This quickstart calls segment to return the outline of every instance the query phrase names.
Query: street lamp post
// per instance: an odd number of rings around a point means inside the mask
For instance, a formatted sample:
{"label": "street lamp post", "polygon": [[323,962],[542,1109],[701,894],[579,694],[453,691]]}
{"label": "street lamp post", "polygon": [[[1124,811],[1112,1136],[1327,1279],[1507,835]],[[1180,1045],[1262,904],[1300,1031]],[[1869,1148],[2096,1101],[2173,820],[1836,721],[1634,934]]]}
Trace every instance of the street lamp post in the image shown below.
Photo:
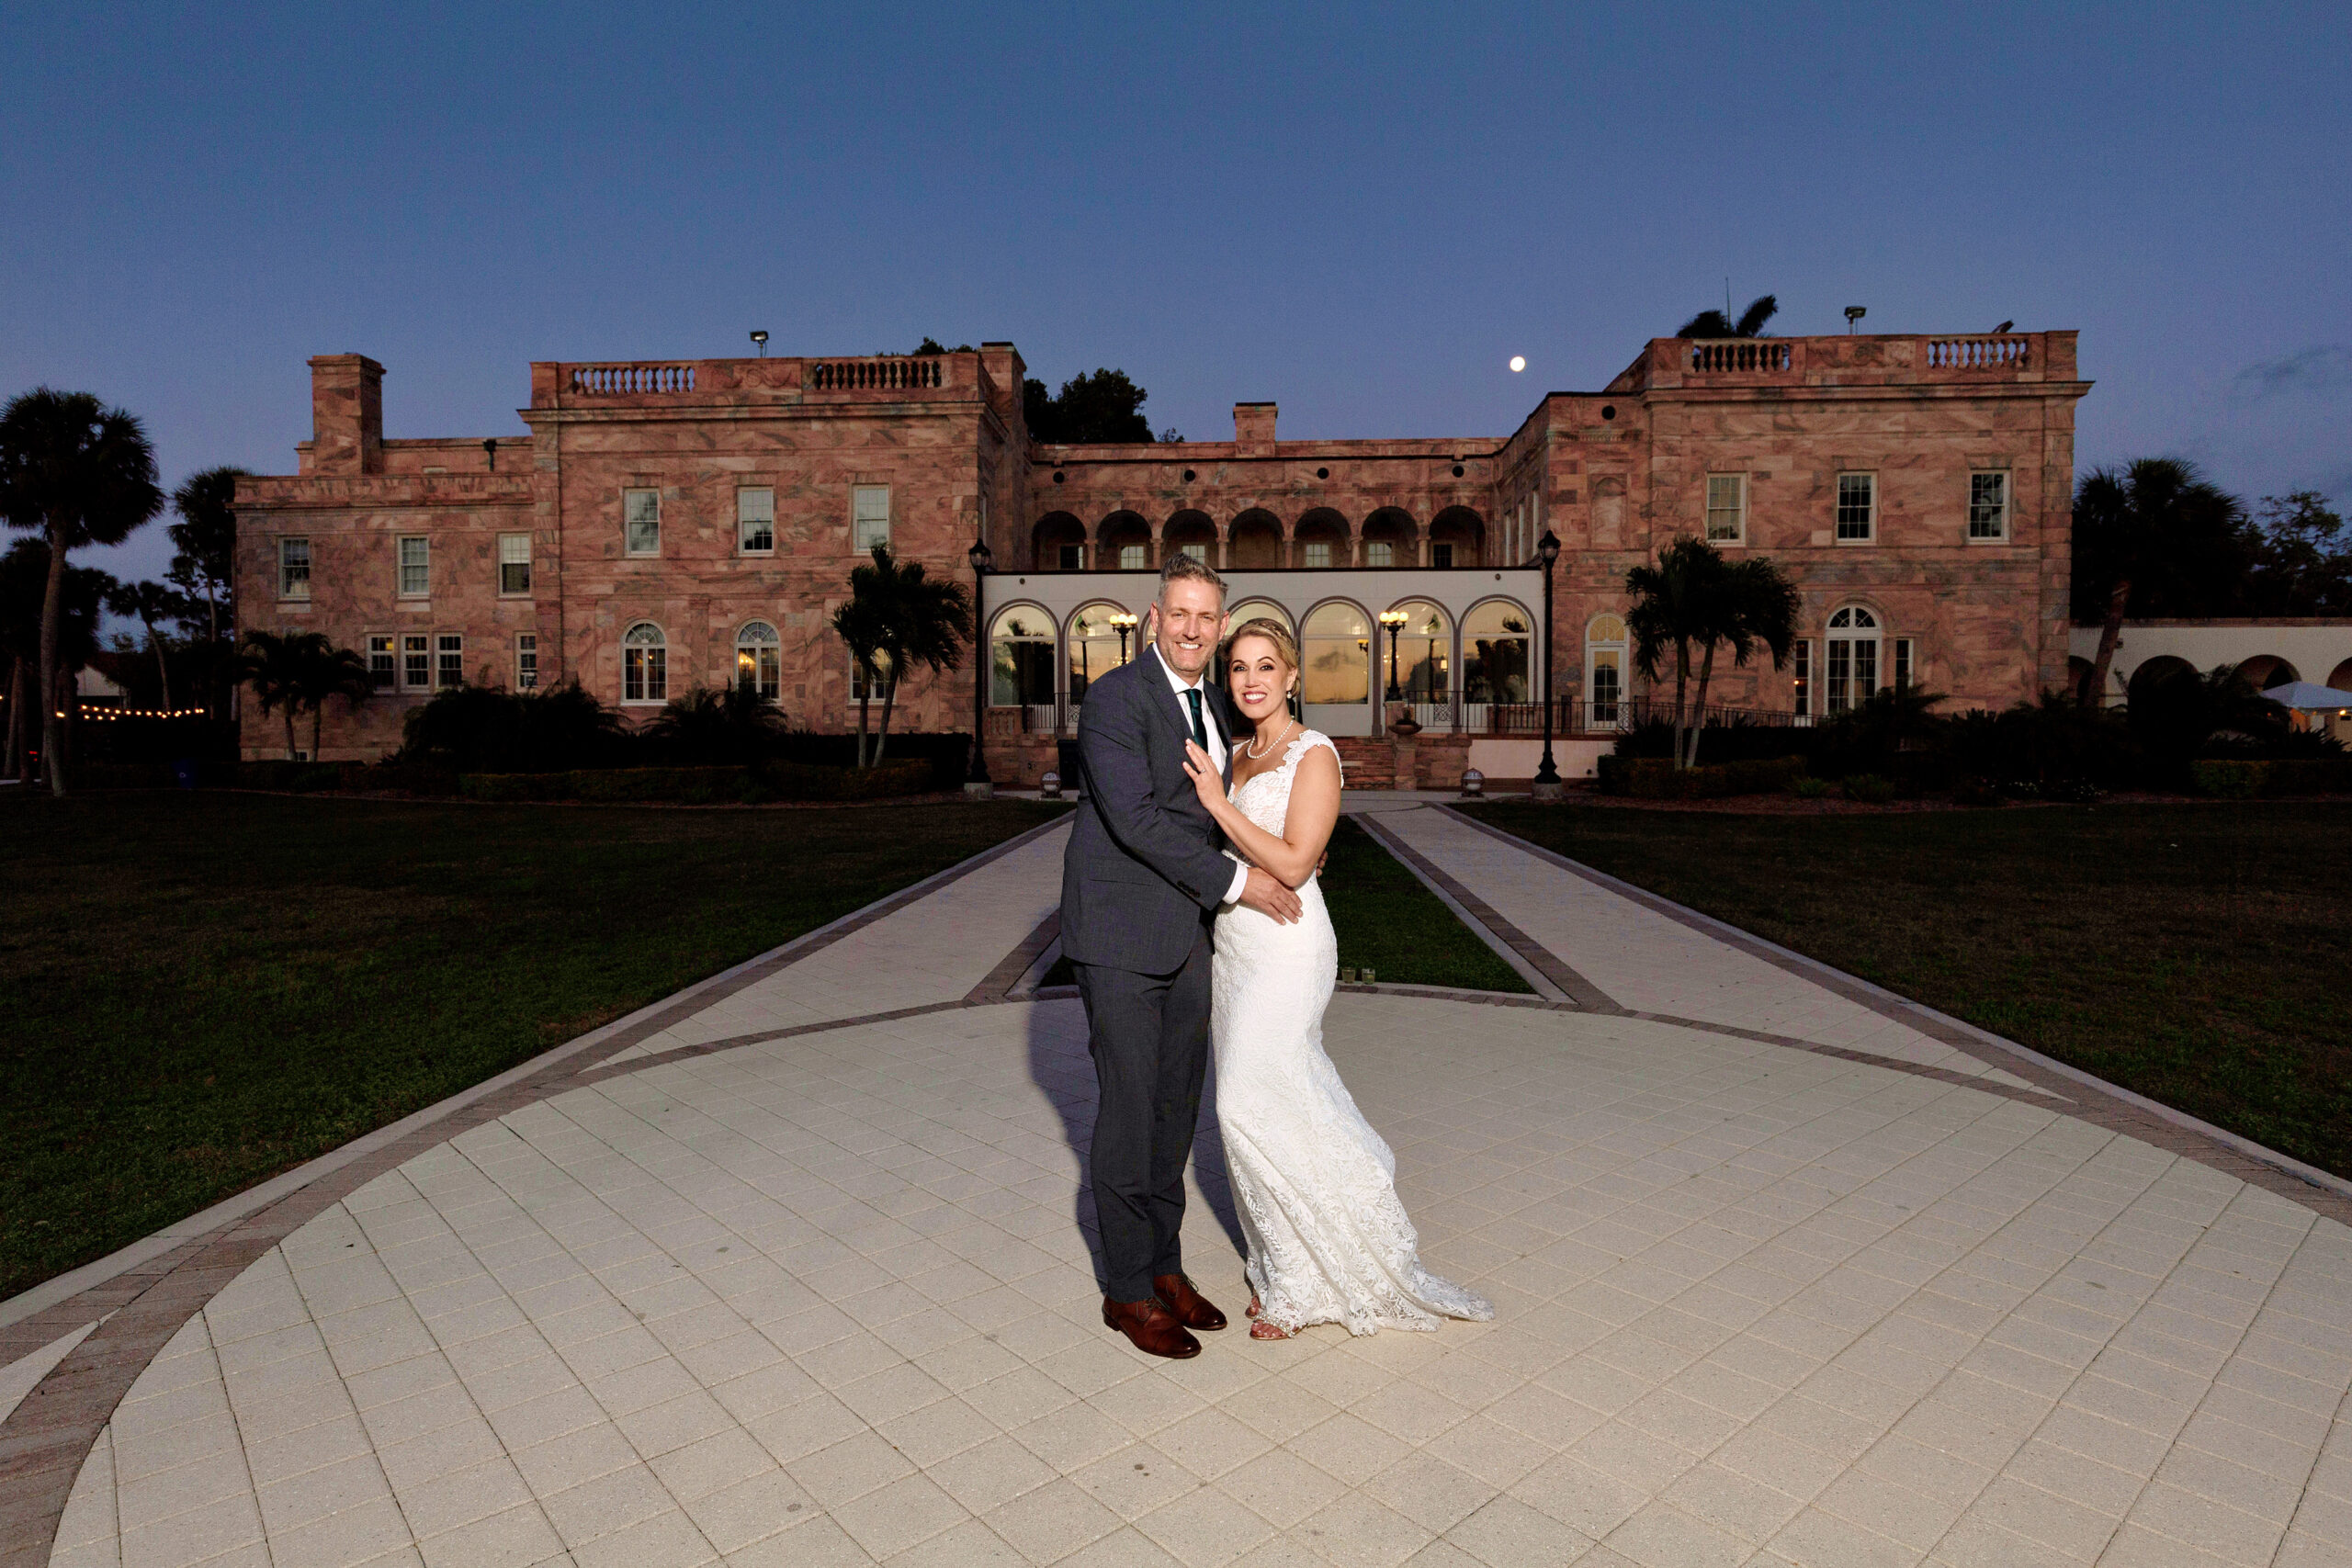
{"label": "street lamp post", "polygon": [[1544,748],[1531,794],[1537,800],[1559,800],[1564,791],[1553,751],[1553,569],[1561,548],[1555,535],[1547,529],[1538,543],[1537,553],[1544,570],[1544,618],[1542,671],[1542,698],[1544,720]]}
{"label": "street lamp post", "polygon": [[1122,611],[1112,614],[1108,618],[1109,623],[1118,634],[1121,644],[1121,662],[1123,666],[1128,662],[1128,641],[1130,634],[1137,625],[1138,617],[1132,614]]}
{"label": "street lamp post", "polygon": [[967,799],[985,800],[992,798],[993,784],[985,761],[985,717],[989,660],[985,604],[985,581],[992,561],[992,552],[984,538],[977,538],[967,553],[974,574],[975,684],[974,727],[970,767],[964,787]]}
{"label": "street lamp post", "polygon": [[1378,615],[1378,622],[1388,630],[1391,646],[1391,667],[1385,699],[1393,703],[1401,700],[1403,695],[1398,678],[1398,637],[1409,616],[1402,609],[1393,609]]}

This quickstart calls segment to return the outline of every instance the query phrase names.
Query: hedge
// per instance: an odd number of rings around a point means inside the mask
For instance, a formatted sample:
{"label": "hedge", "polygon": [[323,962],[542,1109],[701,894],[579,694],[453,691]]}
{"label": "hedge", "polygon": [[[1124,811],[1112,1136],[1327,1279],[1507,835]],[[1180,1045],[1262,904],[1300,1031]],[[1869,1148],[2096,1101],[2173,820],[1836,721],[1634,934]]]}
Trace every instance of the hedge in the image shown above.
{"label": "hedge", "polygon": [[2190,784],[2199,794],[2224,798],[2249,798],[2267,795],[2290,795],[2352,792],[2352,757],[2263,759],[2198,759],[2188,764]]}
{"label": "hedge", "polygon": [[863,800],[925,793],[933,784],[933,761],[921,758],[887,762],[867,770],[783,761],[729,767],[668,767],[580,771],[548,773],[467,773],[459,779],[459,791],[469,799],[500,802],[559,800],[612,803],[656,801],[703,804],[788,800]]}
{"label": "hedge", "polygon": [[1641,799],[1711,799],[1736,795],[1785,792],[1807,773],[1805,761],[1798,756],[1741,761],[1677,771],[1669,759],[1602,756],[1598,762],[1600,792]]}

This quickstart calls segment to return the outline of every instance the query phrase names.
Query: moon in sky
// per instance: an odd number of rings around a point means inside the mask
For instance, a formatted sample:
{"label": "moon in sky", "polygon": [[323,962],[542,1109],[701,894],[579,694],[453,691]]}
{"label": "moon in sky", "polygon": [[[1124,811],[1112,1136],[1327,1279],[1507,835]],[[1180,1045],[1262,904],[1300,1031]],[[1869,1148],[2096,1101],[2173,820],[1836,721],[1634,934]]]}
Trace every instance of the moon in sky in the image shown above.
{"label": "moon in sky", "polygon": [[1524,356],[1515,355],[1509,362],[1510,368],[1513,373],[1522,372],[1525,368],[1527,363]]}

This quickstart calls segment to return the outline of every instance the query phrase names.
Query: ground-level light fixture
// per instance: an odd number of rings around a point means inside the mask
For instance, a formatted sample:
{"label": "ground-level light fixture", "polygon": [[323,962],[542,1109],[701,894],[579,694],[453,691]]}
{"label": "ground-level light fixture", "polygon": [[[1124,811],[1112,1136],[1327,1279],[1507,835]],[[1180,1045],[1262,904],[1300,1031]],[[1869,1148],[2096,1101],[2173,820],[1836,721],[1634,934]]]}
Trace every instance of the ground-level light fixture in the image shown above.
{"label": "ground-level light fixture", "polygon": [[1515,373],[1523,372],[1527,363],[1523,355],[1513,355],[1509,362],[1509,368]]}
{"label": "ground-level light fixture", "polygon": [[753,330],[749,334],[750,340],[757,346],[760,356],[764,357],[770,334],[765,330]]}
{"label": "ground-level light fixture", "polygon": [[1849,335],[1854,330],[1854,324],[1866,316],[1866,308],[1860,306],[1849,306],[1844,309],[1844,314],[1849,323]]}

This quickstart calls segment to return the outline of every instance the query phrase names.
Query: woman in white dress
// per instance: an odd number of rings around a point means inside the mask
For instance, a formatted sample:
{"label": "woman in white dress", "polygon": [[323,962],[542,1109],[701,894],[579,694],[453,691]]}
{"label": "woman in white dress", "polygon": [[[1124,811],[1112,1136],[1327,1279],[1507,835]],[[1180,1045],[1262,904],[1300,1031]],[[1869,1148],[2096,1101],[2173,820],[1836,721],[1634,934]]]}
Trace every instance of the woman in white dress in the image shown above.
{"label": "woman in white dress", "polygon": [[1490,1304],[1420,1266],[1415,1232],[1394,1190],[1395,1155],[1361,1113],[1322,1046],[1322,1017],[1335,987],[1336,939],[1315,874],[1339,815],[1342,771],[1331,741],[1291,718],[1286,699],[1298,682],[1298,649],[1287,628],[1271,620],[1250,620],[1232,634],[1226,654],[1229,690],[1255,734],[1236,737],[1231,798],[1205,753],[1191,746],[1188,765],[1203,801],[1238,854],[1297,890],[1304,910],[1288,925],[1230,905],[1216,919],[1211,1008],[1217,1110],[1231,1185],[1247,1242],[1252,1338],[1284,1339],[1306,1325],[1337,1322],[1357,1336],[1385,1327],[1433,1330],[1442,1317],[1490,1319]]}

